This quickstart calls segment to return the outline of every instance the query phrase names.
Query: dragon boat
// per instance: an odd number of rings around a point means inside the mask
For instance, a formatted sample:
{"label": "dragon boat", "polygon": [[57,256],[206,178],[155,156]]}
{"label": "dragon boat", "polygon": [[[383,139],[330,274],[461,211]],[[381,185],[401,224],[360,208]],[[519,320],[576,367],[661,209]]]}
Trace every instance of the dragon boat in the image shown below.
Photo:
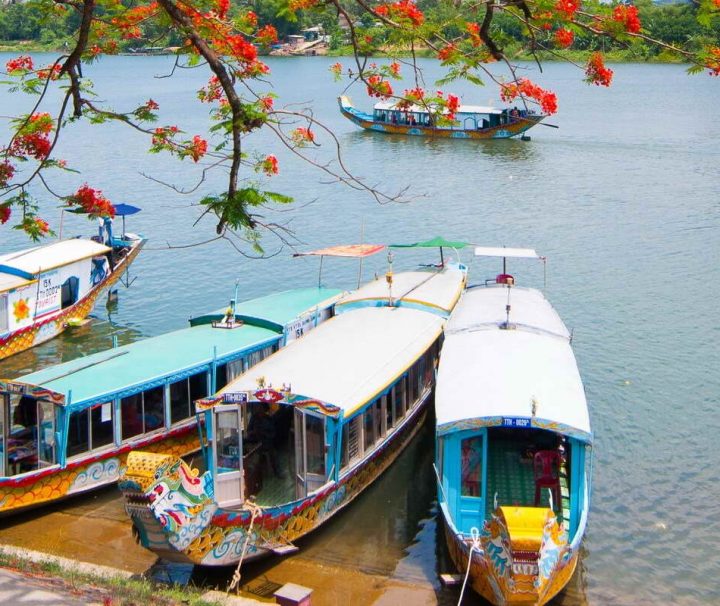
{"label": "dragon boat", "polygon": [[482,140],[487,139],[505,139],[521,135],[548,116],[523,109],[511,108],[506,109],[469,105],[461,105],[458,109],[452,124],[439,126],[433,123],[433,118],[427,108],[416,105],[398,107],[396,103],[389,101],[383,101],[376,103],[371,114],[356,109],[347,96],[340,96],[338,100],[341,114],[350,121],[364,129],[376,132],[416,136]]}
{"label": "dragon boat", "polygon": [[183,456],[200,450],[193,401],[215,392],[244,371],[329,318],[342,291],[316,287],[286,291],[235,304],[234,299],[227,310],[210,313],[190,320],[190,327],[86,356],[11,380],[0,380],[0,516],[114,483],[131,450],[140,448]]}
{"label": "dragon boat", "polygon": [[465,286],[466,268],[460,264],[389,274],[362,286],[335,305],[335,316],[302,338],[258,364],[219,391],[214,397],[197,401],[197,412],[204,417],[202,441],[206,471],[201,473],[174,455],[133,451],[119,485],[139,543],[166,560],[212,566],[237,565],[270,554],[283,554],[296,550],[295,541],[315,529],[352,502],[366,488],[396,459],[420,428],[433,387],[443,328]]}
{"label": "dragon boat", "polygon": [[515,285],[514,277],[507,273],[507,258],[538,258],[531,249],[477,248],[476,255],[503,258],[503,272],[482,285],[469,287],[448,322],[438,373],[436,399],[436,469],[439,485],[438,496],[449,554],[462,578],[480,595],[496,605],[538,605],[547,603],[566,585],[575,570],[588,516],[592,435],[584,389],[571,347],[571,334],[541,291]]}
{"label": "dragon boat", "polygon": [[[68,327],[85,319],[92,310],[98,297],[117,283],[144,246],[146,239],[139,235],[125,232],[119,237],[113,237],[111,223],[108,219],[100,228],[100,235],[89,238],[71,238],[44,245],[0,255],[0,360],[52,339]],[[133,209],[140,210],[128,205],[118,205]]]}

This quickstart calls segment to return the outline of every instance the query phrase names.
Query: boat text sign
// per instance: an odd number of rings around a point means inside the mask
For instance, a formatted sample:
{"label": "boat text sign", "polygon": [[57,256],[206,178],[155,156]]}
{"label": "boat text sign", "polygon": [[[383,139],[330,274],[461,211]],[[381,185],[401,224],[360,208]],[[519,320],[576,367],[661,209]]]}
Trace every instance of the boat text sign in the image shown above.
{"label": "boat text sign", "polygon": [[526,417],[502,417],[502,426],[506,427],[527,428],[531,427],[531,419]]}

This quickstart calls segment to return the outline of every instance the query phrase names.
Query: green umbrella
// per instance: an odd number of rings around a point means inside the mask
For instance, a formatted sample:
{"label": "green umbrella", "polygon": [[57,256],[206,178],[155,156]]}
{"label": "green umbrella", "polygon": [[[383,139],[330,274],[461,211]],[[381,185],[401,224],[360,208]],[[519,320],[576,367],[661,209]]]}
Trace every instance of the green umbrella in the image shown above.
{"label": "green umbrella", "polygon": [[450,241],[440,236],[436,236],[436,237],[426,241],[412,243],[410,244],[394,244],[388,245],[392,248],[433,248],[438,247],[440,248],[441,264],[444,264],[443,248],[447,247],[455,249],[461,249],[471,245],[471,243],[459,241]]}

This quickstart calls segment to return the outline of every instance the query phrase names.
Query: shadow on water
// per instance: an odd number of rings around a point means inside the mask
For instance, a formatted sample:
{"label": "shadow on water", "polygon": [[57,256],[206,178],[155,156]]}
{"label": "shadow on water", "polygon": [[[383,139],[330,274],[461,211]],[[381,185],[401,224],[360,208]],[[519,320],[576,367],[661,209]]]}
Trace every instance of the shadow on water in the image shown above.
{"label": "shadow on water", "polygon": [[466,157],[470,155],[478,155],[501,161],[528,161],[533,159],[539,154],[536,145],[531,141],[523,141],[518,138],[491,140],[467,140],[438,137],[428,137],[397,135],[371,132],[363,130],[344,134],[341,138],[342,143],[348,149],[361,143],[375,152],[380,156],[394,157],[398,152],[425,159],[428,153],[432,156],[448,156],[458,158]]}

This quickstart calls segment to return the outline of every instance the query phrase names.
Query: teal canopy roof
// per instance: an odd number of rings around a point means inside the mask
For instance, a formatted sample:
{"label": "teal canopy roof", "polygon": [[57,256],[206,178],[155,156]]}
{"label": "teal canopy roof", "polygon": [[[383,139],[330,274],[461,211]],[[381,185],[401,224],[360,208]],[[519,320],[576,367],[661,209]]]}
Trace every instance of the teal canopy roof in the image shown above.
{"label": "teal canopy roof", "polygon": [[[220,364],[244,351],[251,351],[276,342],[282,337],[280,332],[269,328],[247,324],[235,329],[213,328],[209,322],[146,339],[57,365],[17,378],[22,382],[39,385],[66,395],[66,403],[74,408],[130,394],[162,383],[169,378],[173,381],[189,376],[211,363],[215,354]],[[238,305],[238,311],[253,315],[254,319],[285,325],[300,315],[332,300],[341,290],[309,288],[279,293],[244,302]]]}
{"label": "teal canopy roof", "polygon": [[460,241],[450,241],[440,236],[436,236],[436,237],[426,241],[404,244],[390,244],[390,248],[422,248],[445,247],[461,249],[469,245],[469,243]]}

